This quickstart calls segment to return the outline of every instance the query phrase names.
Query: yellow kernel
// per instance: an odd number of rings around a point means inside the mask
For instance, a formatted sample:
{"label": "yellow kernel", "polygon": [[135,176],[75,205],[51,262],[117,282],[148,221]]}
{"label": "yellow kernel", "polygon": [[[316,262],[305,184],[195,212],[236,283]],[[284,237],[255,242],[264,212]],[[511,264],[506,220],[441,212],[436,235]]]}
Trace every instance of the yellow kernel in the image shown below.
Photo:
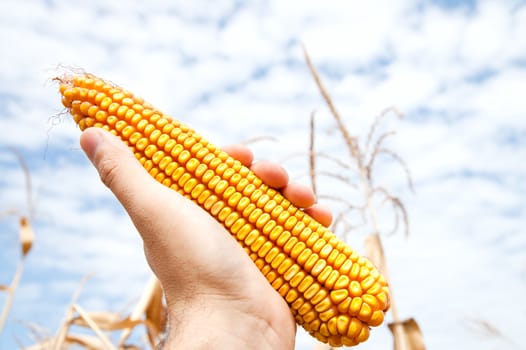
{"label": "yellow kernel", "polygon": [[244,224],[239,230],[236,236],[238,240],[243,241],[252,229],[250,225],[248,224]]}
{"label": "yellow kernel", "polygon": [[363,290],[367,290],[368,289],[375,283],[375,279],[371,276],[370,276],[366,278],[361,282],[361,286]]}
{"label": "yellow kernel", "polygon": [[358,345],[358,342],[354,339],[352,339],[346,336],[343,336],[341,337],[343,345],[347,347],[350,347]]}
{"label": "yellow kernel", "polygon": [[293,247],[297,242],[298,241],[296,237],[290,237],[287,241],[285,245],[283,247],[283,251],[288,254],[289,254]]}
{"label": "yellow kernel", "polygon": [[325,286],[330,289],[332,289],[340,275],[338,271],[334,270],[333,269],[329,275],[326,281],[325,282]]}
{"label": "yellow kernel", "polygon": [[[253,252],[258,252],[262,245],[266,242],[266,238],[262,236],[258,236],[254,243],[250,246],[250,247]],[[257,256],[259,256],[258,254]]]}
{"label": "yellow kernel", "polygon": [[[338,317],[332,317],[327,323],[327,328],[332,335],[334,335],[338,334]],[[346,329],[345,331],[347,331]]]}
{"label": "yellow kernel", "polygon": [[298,286],[298,291],[302,293],[306,291],[314,282],[313,276],[307,275]]}
{"label": "yellow kernel", "polygon": [[336,313],[335,309],[331,308],[326,311],[322,313],[319,314],[319,318],[324,322],[327,322],[327,326],[329,331],[332,335],[336,335],[338,334]]}
{"label": "yellow kernel", "polygon": [[346,314],[348,313],[352,298],[348,297],[342,301],[338,304],[338,309],[342,314]]}
{"label": "yellow kernel", "polygon": [[315,312],[313,311],[311,311],[303,315],[303,320],[307,323],[309,323],[313,321],[317,316]]}
{"label": "yellow kernel", "polygon": [[314,297],[315,294],[320,290],[321,286],[317,283],[314,283],[305,291],[304,296],[307,300],[309,300]]}
{"label": "yellow kernel", "polygon": [[323,312],[329,309],[332,305],[331,300],[329,296],[326,297],[318,303],[316,303],[314,307],[317,312]]}
{"label": "yellow kernel", "polygon": [[317,304],[322,300],[327,297],[328,294],[326,290],[324,289],[320,289],[320,291],[311,299],[311,303],[313,304]]}
{"label": "yellow kernel", "polygon": [[277,254],[271,262],[271,266],[275,269],[277,269],[280,264],[284,261],[286,257],[285,254],[281,253]]}
{"label": "yellow kernel", "polygon": [[294,275],[290,281],[291,288],[292,287],[297,287],[301,282],[305,276],[305,272],[301,271],[300,271]]}
{"label": "yellow kernel", "polygon": [[314,265],[311,271],[311,275],[315,277],[319,275],[321,272],[326,266],[326,261],[323,259],[319,259]]}
{"label": "yellow kernel", "polygon": [[347,332],[350,321],[349,317],[344,315],[339,315],[336,320],[337,334],[341,334],[343,335],[347,334]]}
{"label": "yellow kernel", "polygon": [[[276,227],[276,222],[272,220],[269,220],[264,226],[262,230],[265,235],[270,235],[271,231]],[[269,238],[270,240],[270,237]]]}
{"label": "yellow kernel", "polygon": [[258,218],[255,224],[257,228],[262,228],[270,219],[270,215],[267,213],[262,213]]}
{"label": "yellow kernel", "polygon": [[[224,222],[230,213],[232,213],[232,209],[228,208],[230,207],[225,207],[217,214],[217,218],[220,222]],[[195,179],[191,179],[187,181],[184,187],[185,192],[190,192],[193,187],[197,184],[197,180]],[[190,190],[187,190],[186,187],[191,181],[196,181],[194,182],[196,183],[191,185]],[[224,206],[224,204],[226,203],[222,202]]]}
{"label": "yellow kernel", "polygon": [[353,297],[349,309],[351,315],[357,315],[359,312],[361,308],[362,304],[362,299],[359,297]]}
{"label": "yellow kernel", "polygon": [[268,241],[265,241],[265,242],[258,251],[258,255],[263,258],[264,257],[265,257],[268,252],[272,247],[272,243]]}
{"label": "yellow kernel", "polygon": [[[347,275],[350,271],[353,264],[351,260],[350,260],[345,260],[339,270],[341,274],[343,274]],[[346,259],[348,259],[347,258],[344,254],[345,258]]]}
{"label": "yellow kernel", "polygon": [[284,274],[294,263],[290,258],[286,258],[277,268],[277,270],[279,274],[284,275]]}
{"label": "yellow kernel", "polygon": [[360,270],[360,265],[356,263],[353,263],[351,268],[350,270],[349,277],[353,280],[359,279],[358,278]]}
{"label": "yellow kernel", "polygon": [[341,275],[336,281],[334,285],[335,290],[336,289],[340,289],[347,288],[349,285],[350,281],[349,277],[345,275]]}
{"label": "yellow kernel", "polygon": [[361,296],[363,294],[361,285],[360,284],[358,281],[351,281],[349,287],[350,295],[353,297]]}
{"label": "yellow kernel", "polygon": [[360,343],[366,341],[369,337],[370,332],[368,327],[362,327],[359,334],[356,338],[356,340]]}
{"label": "yellow kernel", "polygon": [[283,231],[277,240],[276,243],[280,247],[284,245],[290,237],[291,235],[289,231]]}
{"label": "yellow kernel", "polygon": [[368,304],[373,310],[378,310],[380,307],[380,303],[376,297],[372,295],[368,294],[364,294],[362,297],[363,302]]}
{"label": "yellow kernel", "polygon": [[295,236],[299,236],[301,232],[305,229],[305,225],[302,221],[298,221],[290,231]]}
{"label": "yellow kernel", "polygon": [[240,218],[234,222],[231,228],[231,232],[234,234],[238,234],[237,233],[246,222],[244,219],[245,218]]}
{"label": "yellow kernel", "polygon": [[305,243],[304,243],[300,241],[295,244],[290,253],[291,258],[295,258],[294,259],[306,248]]}
{"label": "yellow kernel", "polygon": [[385,310],[389,305],[389,298],[388,294],[384,292],[381,292],[376,295],[377,300],[379,301],[380,307],[381,310]]}
{"label": "yellow kernel", "polygon": [[338,304],[344,300],[348,297],[348,291],[345,289],[339,289],[331,291],[330,296],[331,300],[336,304]]}
{"label": "yellow kernel", "polygon": [[309,303],[304,303],[298,310],[298,314],[303,315],[312,310],[312,305]]}
{"label": "yellow kernel", "polygon": [[329,332],[326,324],[322,323],[320,326],[320,330],[319,331],[323,336],[327,337],[331,334]]}
{"label": "yellow kernel", "polygon": [[375,295],[382,291],[382,287],[380,283],[377,281],[373,286],[368,289],[367,292],[368,294]]}
{"label": "yellow kernel", "polygon": [[[279,290],[284,283],[283,279],[281,277],[277,277],[272,283],[272,287],[276,290]],[[280,293],[282,296],[284,295]]]}
{"label": "yellow kernel", "polygon": [[265,261],[268,263],[271,263],[275,257],[279,254],[280,250],[278,249],[280,248],[274,247],[272,248],[271,248],[265,257]]}
{"label": "yellow kernel", "polygon": [[350,338],[354,338],[358,336],[363,328],[367,328],[365,327],[363,327],[362,322],[356,318],[353,317],[350,321],[347,332],[347,336]]}
{"label": "yellow kernel", "polygon": [[318,282],[323,283],[326,281],[330,274],[333,270],[331,266],[325,266],[325,267],[322,271],[317,277]]}
{"label": "yellow kernel", "polygon": [[287,294],[286,293],[285,300],[289,303],[291,303],[297,299],[299,295],[297,291],[293,289],[290,289]]}
{"label": "yellow kernel", "polygon": [[[310,272],[314,265],[318,259],[318,255],[316,253],[312,253],[308,258],[306,262],[305,263],[304,268],[305,270]],[[301,255],[300,256],[301,258]],[[299,262],[299,259],[298,260]]]}
{"label": "yellow kernel", "polygon": [[245,241],[244,241],[247,246],[250,246],[256,239],[259,235],[259,231],[255,230],[252,230],[245,239]]}
{"label": "yellow kernel", "polygon": [[283,275],[283,278],[287,281],[291,280],[295,275],[299,272],[300,268],[297,264],[292,264],[288,269]]}
{"label": "yellow kernel", "polygon": [[[297,261],[299,264],[304,266],[304,265],[310,256],[311,256],[312,252],[309,248],[305,248],[300,254],[297,259]],[[278,226],[276,227],[281,227],[279,226]]]}

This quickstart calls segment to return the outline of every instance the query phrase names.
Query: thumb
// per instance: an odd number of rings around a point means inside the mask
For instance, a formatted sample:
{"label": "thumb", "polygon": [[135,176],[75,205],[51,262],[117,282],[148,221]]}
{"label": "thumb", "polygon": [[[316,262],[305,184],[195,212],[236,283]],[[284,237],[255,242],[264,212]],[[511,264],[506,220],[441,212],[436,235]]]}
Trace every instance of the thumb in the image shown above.
{"label": "thumb", "polygon": [[82,134],[80,140],[80,144],[85,153],[97,170],[102,181],[114,194],[128,212],[132,218],[146,214],[147,208],[143,204],[146,202],[158,192],[161,185],[154,181],[137,160],[131,151],[119,138],[104,130],[99,128],[93,127],[85,130]]}

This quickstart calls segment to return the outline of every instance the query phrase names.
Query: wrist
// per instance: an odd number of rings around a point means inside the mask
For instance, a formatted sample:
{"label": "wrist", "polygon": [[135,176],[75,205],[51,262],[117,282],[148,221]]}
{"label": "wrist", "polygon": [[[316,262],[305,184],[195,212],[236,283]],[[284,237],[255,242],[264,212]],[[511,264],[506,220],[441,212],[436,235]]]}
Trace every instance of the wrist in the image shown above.
{"label": "wrist", "polygon": [[208,302],[203,301],[195,305],[173,306],[169,308],[168,323],[169,327],[167,339],[163,350],[174,349],[193,349],[197,350],[206,349],[256,349],[284,349],[279,333],[274,329],[269,321],[254,313],[244,311],[240,305],[232,305],[231,301],[226,303]]}

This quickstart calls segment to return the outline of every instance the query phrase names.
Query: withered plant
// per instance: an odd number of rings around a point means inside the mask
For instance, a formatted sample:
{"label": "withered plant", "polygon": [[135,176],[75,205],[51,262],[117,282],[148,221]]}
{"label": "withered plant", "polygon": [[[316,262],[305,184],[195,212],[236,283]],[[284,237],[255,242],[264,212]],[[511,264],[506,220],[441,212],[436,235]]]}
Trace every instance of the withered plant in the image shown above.
{"label": "withered plant", "polygon": [[[394,130],[380,131],[380,125],[391,115],[402,119],[402,114],[394,107],[388,108],[376,116],[363,143],[350,132],[321,79],[305,47],[303,47],[306,62],[318,88],[336,124],[336,129],[341,136],[347,155],[342,157],[317,150],[315,146],[316,137],[315,114],[310,115],[309,174],[312,187],[318,198],[341,202],[343,209],[336,213],[332,230],[346,240],[348,233],[360,226],[365,226],[370,230],[365,239],[365,254],[379,269],[389,282],[387,263],[381,235],[403,231],[406,237],[409,235],[409,223],[407,210],[401,199],[393,194],[389,188],[377,183],[373,174],[381,156],[387,156],[399,164],[404,172],[409,189],[413,192],[413,186],[408,166],[400,155],[385,145],[387,139],[395,135]],[[391,311],[393,320],[388,326],[393,336],[394,350],[425,350],[423,336],[417,323],[412,317],[401,321],[391,286]],[[356,195],[352,199],[339,195],[320,193],[317,185],[318,177],[330,177],[355,191]],[[391,206],[394,217],[392,228],[386,232],[384,225],[380,226],[379,211],[386,204]],[[333,165],[330,171],[317,168],[317,160],[328,159]],[[314,349],[332,349],[327,345],[318,344]],[[352,214],[361,221],[356,223],[349,218]]]}
{"label": "withered plant", "polygon": [[0,281],[0,292],[8,293],[0,315],[0,336],[1,336],[7,322],[9,314],[13,305],[15,295],[21,280],[27,255],[30,251],[33,245],[34,237],[34,233],[31,225],[33,216],[34,209],[32,195],[32,186],[30,173],[27,164],[21,154],[16,149],[9,149],[15,155],[24,175],[25,183],[25,190],[27,198],[27,204],[26,212],[21,212],[15,209],[7,209],[0,213],[0,220],[13,216],[18,219],[19,229],[19,239],[21,251],[20,258],[15,272],[9,284],[1,284],[5,281]]}

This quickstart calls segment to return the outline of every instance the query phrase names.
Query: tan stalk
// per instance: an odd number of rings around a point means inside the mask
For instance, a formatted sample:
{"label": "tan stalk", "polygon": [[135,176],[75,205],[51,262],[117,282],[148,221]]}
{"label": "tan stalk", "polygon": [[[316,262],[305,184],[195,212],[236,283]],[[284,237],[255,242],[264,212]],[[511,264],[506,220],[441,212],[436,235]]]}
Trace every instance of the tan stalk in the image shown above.
{"label": "tan stalk", "polygon": [[311,181],[311,185],[313,192],[315,196],[317,195],[316,176],[316,160],[314,148],[315,144],[315,114],[313,110],[310,117],[310,127],[309,150],[309,174]]}
{"label": "tan stalk", "polygon": [[[129,317],[130,320],[133,321],[140,320],[145,313],[152,299],[159,284],[159,282],[156,277],[152,274],[148,283],[141,297],[135,308]],[[124,344],[131,334],[133,328],[131,327],[123,330],[119,342],[119,348],[124,346]]]}
{"label": "tan stalk", "polygon": [[303,45],[303,49],[305,58],[309,68],[315,80],[324,99],[335,119],[346,143],[348,145],[351,157],[357,160],[359,168],[361,168],[362,162],[362,158],[360,154],[356,138],[352,137],[346,128],[343,122],[343,119],[337,110],[333,103],[331,98],[323,84],[313,64],[307,51],[305,46]]}
{"label": "tan stalk", "polygon": [[61,325],[53,341],[52,350],[61,350],[66,342],[66,339],[68,335],[69,329],[71,325],[74,318],[74,310],[73,306],[77,301],[83,288],[85,284],[91,277],[91,275],[86,275],[81,281],[78,287],[74,293],[70,302],[67,308]]}
{"label": "tan stalk", "polygon": [[[366,240],[367,255],[380,270],[388,282],[390,281],[381,237],[376,205],[374,201],[376,192],[384,195],[386,200],[392,203],[396,217],[396,225],[398,225],[398,216],[400,211],[404,221],[407,236],[408,228],[407,213],[403,204],[399,199],[393,196],[385,189],[381,190],[374,186],[372,172],[374,162],[380,152],[390,156],[402,166],[408,179],[409,188],[413,191],[413,187],[407,165],[397,154],[381,146],[385,139],[394,134],[393,130],[386,132],[377,137],[372,150],[369,150],[372,140],[381,118],[385,117],[388,112],[393,111],[399,118],[402,114],[392,107],[387,109],[376,118],[370,129],[365,146],[365,150],[362,154],[356,138],[351,136],[335,106],[331,98],[310,58],[305,46],[303,47],[306,62],[322,96],[335,120],[343,138],[348,147],[351,158],[355,160],[365,204],[361,209],[372,227],[374,233],[369,235]],[[392,289],[392,283],[391,288],[391,308],[394,322],[390,325],[394,338],[395,350],[426,349],[422,341],[412,341],[422,336],[418,324],[412,319],[400,323],[399,315]],[[335,225],[345,221],[342,216],[338,216]],[[328,347],[320,347],[323,349]]]}
{"label": "tan stalk", "polygon": [[73,308],[80,316],[93,331],[101,341],[104,345],[106,349],[111,350],[117,349],[112,343],[110,339],[105,335],[99,327],[96,322],[94,322],[84,310],[77,304],[73,304]]}
{"label": "tan stalk", "polygon": [[5,301],[4,306],[0,315],[0,337],[7,321],[8,316],[13,303],[15,294],[21,279],[23,272],[25,260],[23,257],[19,262],[18,266],[12,281],[8,288],[5,290],[7,293],[7,297]]}
{"label": "tan stalk", "polygon": [[[7,321],[8,316],[13,304],[16,291],[19,285],[24,269],[25,259],[33,244],[34,238],[34,234],[30,224],[30,220],[33,214],[33,208],[32,193],[31,178],[28,166],[20,153],[15,148],[10,148],[10,150],[16,157],[23,171],[25,182],[25,190],[27,198],[27,208],[28,216],[21,216],[19,222],[19,238],[21,250],[21,258],[19,262],[13,279],[8,287],[3,290],[7,293],[7,297],[5,301],[4,306],[0,315],[0,335],[1,335]],[[17,211],[9,210],[1,214],[3,215],[11,215],[16,213]]]}

